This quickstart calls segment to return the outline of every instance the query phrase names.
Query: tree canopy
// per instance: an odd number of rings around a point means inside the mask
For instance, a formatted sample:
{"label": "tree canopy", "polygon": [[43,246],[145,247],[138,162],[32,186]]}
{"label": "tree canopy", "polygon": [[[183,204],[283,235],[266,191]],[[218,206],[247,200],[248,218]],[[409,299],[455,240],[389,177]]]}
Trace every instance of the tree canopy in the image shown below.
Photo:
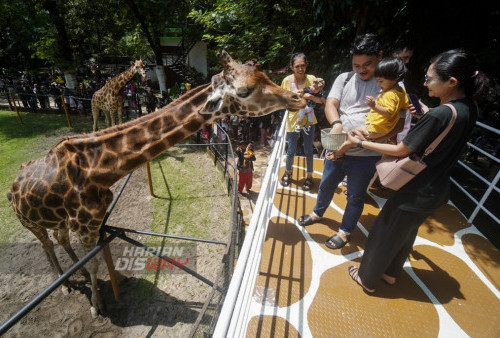
{"label": "tree canopy", "polygon": [[178,1],[138,0],[25,0],[14,2],[0,1],[0,61],[3,67],[27,69],[49,64],[66,69],[77,66],[92,57],[108,54],[147,58],[161,62],[160,38],[169,27],[189,28],[186,32],[209,43],[212,72],[220,70],[214,55],[223,48],[241,62],[255,57],[268,69],[275,70],[287,67],[290,54],[299,51],[306,53],[310,66],[309,71],[330,81],[341,72],[350,69],[349,46],[357,34],[371,32],[379,34],[383,41],[385,53],[389,55],[396,41],[402,39],[410,40],[416,50],[410,68],[420,81],[429,59],[434,55],[447,49],[461,47],[471,50],[478,56],[482,69],[498,79],[500,16],[499,5],[480,1],[454,0],[431,1],[427,0],[346,0],[342,1],[320,0],[307,1],[291,0],[278,0],[271,2],[251,0],[184,0]]}
{"label": "tree canopy", "polygon": [[498,78],[499,74],[497,65],[500,60],[498,36],[500,32],[500,10],[497,4],[495,9],[488,3],[463,0],[421,1],[368,0],[348,1],[313,0],[313,1],[276,0],[272,3],[262,3],[250,0],[214,1],[198,2],[190,13],[190,18],[204,27],[204,39],[211,42],[215,49],[225,48],[232,54],[241,59],[245,57],[255,57],[264,62],[268,69],[278,69],[287,65],[289,56],[294,52],[303,51],[308,57],[310,72],[331,80],[342,71],[350,70],[349,47],[357,34],[370,32],[377,33],[384,43],[385,55],[390,55],[397,40],[408,40],[414,47],[415,53],[409,68],[417,75],[415,80],[423,83],[423,74],[431,57],[447,49],[463,47],[475,53],[485,71]]}

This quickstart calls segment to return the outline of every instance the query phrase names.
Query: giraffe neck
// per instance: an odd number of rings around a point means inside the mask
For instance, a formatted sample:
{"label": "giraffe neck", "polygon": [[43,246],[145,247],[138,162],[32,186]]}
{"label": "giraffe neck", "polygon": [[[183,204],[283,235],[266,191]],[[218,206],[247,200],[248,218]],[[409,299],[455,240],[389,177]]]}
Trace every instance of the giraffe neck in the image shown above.
{"label": "giraffe neck", "polygon": [[110,81],[112,85],[113,92],[118,95],[119,90],[132,79],[136,72],[135,69],[135,65],[132,65],[131,67],[122,73],[118,75]]}
{"label": "giraffe neck", "polygon": [[192,90],[185,99],[181,98],[185,102],[177,102],[164,108],[156,113],[120,126],[119,128],[88,135],[84,137],[71,138],[61,143],[70,151],[72,158],[68,166],[76,166],[75,171],[103,187],[109,187],[120,178],[133,171],[145,163],[153,159],[171,147],[221,116],[203,115],[198,113],[203,106],[212,90],[211,84],[207,84]]}

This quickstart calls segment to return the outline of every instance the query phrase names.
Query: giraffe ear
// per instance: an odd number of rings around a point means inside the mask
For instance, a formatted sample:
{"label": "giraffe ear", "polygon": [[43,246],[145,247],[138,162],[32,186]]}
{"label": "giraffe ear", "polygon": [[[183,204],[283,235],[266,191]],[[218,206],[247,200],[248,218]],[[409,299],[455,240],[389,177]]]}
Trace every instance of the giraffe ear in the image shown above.
{"label": "giraffe ear", "polygon": [[205,104],[200,111],[201,114],[213,114],[218,111],[219,111],[223,103],[223,94],[224,82],[219,74],[212,76],[212,93],[210,93]]}
{"label": "giraffe ear", "polygon": [[208,97],[207,101],[200,111],[201,114],[213,114],[218,111],[219,111],[222,106],[223,102],[223,99],[221,95],[216,91]]}

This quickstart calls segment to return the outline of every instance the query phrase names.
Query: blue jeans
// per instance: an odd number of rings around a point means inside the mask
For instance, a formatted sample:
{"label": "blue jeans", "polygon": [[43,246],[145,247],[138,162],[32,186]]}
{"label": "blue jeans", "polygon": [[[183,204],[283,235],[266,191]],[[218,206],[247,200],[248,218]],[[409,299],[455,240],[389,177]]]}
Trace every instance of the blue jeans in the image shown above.
{"label": "blue jeans", "polygon": [[[304,152],[306,159],[307,173],[313,173],[313,141],[315,133],[315,125],[311,125],[309,131],[309,135],[306,135],[302,130],[300,133],[302,133],[303,141]],[[299,132],[287,132],[286,135],[286,140],[288,144],[286,159],[286,171],[290,172],[292,171],[293,159],[295,155],[297,146],[298,139],[299,137]]]}
{"label": "blue jeans", "polygon": [[324,160],[324,167],[322,179],[319,187],[316,204],[313,210],[317,216],[322,218],[332,199],[335,191],[339,184],[347,174],[347,203],[340,228],[344,233],[349,234],[353,231],[363,211],[366,193],[368,185],[373,177],[376,169],[375,164],[382,157],[376,156],[351,156],[345,155],[343,161],[331,161],[327,159]]}

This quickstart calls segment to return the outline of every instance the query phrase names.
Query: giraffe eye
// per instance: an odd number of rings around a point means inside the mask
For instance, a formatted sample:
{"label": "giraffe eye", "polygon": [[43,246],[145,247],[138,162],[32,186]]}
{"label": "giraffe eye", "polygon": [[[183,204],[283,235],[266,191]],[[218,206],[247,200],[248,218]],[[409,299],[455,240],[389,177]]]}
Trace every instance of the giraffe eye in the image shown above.
{"label": "giraffe eye", "polygon": [[236,93],[238,97],[242,98],[246,98],[247,97],[253,92],[254,88],[239,88]]}

